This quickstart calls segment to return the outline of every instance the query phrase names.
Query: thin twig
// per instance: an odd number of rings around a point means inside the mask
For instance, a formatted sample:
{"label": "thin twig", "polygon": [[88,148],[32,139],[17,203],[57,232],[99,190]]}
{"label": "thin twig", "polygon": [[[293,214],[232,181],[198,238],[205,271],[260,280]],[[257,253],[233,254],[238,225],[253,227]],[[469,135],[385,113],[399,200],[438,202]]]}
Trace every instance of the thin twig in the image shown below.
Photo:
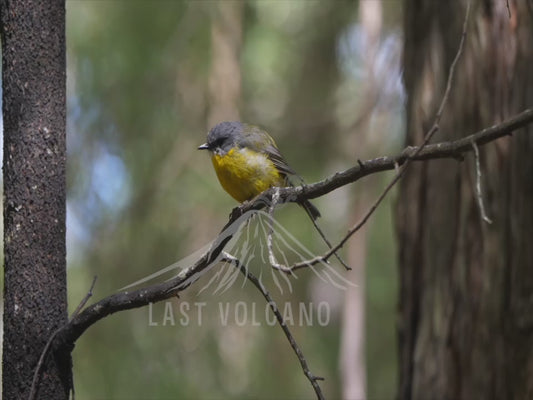
{"label": "thin twig", "polygon": [[482,197],[481,179],[482,179],[481,175],[480,158],[478,147],[476,143],[472,141],[472,146],[474,150],[475,161],[476,175],[476,195],[479,208],[482,219],[489,224],[492,224],[492,220],[486,214]]}
{"label": "thin twig", "polygon": [[267,245],[268,256],[270,265],[274,268],[284,271],[286,267],[278,262],[275,256],[272,243],[273,241],[272,236],[274,229],[272,220],[273,218],[273,213],[276,206],[279,200],[279,188],[275,186],[274,191],[272,196],[272,200],[269,207],[268,212],[269,219],[268,220]]}
{"label": "thin twig", "polygon": [[341,239],[339,243],[324,254],[313,258],[296,263],[289,267],[290,271],[327,261],[331,255],[344,246],[344,245],[368,220],[389,192],[401,178],[414,158],[423,150],[434,135],[439,129],[439,123],[448,100],[455,74],[456,66],[462,54],[466,37],[470,8],[470,0],[467,5],[460,43],[457,52],[449,70],[445,91],[439,107],[436,114],[433,125],[425,135],[422,145],[417,148],[412,157],[407,158],[405,162],[398,170],[396,174],[381,194],[358,223],[348,230],[347,234]]}
{"label": "thin twig", "polygon": [[328,260],[334,252],[342,248],[352,235],[356,233],[368,220],[391,189],[399,180],[405,171],[404,164],[397,175],[396,174],[392,180],[358,223],[352,227],[339,243],[323,255],[319,256],[293,264],[286,268],[286,272],[294,271],[294,270],[314,265]]}
{"label": "thin twig", "polygon": [[507,6],[508,16],[510,20],[511,18],[511,12],[509,4],[509,0],[506,0],[506,8]]}
{"label": "thin twig", "polygon": [[399,173],[400,167],[398,162],[395,162],[394,165],[394,169],[397,175]]}
{"label": "thin twig", "polygon": [[[446,89],[439,108],[435,118],[434,126],[439,124],[444,108],[447,103],[448,99],[455,73],[455,69],[458,62],[462,54],[464,45],[466,39],[468,23],[471,5],[471,1],[468,1],[464,19],[462,31],[461,38],[457,52],[453,61],[450,67],[447,82]],[[432,134],[430,130],[426,136],[425,144],[431,139]]]}
{"label": "thin twig", "polygon": [[275,186],[274,191],[272,197],[272,201],[268,209],[268,217],[267,223],[268,227],[267,236],[267,245],[268,257],[270,265],[275,269],[284,271],[286,267],[282,264],[278,262],[273,249],[273,234],[274,230],[273,217],[273,213],[276,206],[279,200],[279,188]]}
{"label": "thin twig", "polygon": [[[288,266],[279,262],[276,257],[273,250],[273,238],[272,236],[274,228],[272,220],[273,220],[273,213],[275,208],[279,201],[280,196],[279,192],[280,188],[274,187],[271,201],[268,210],[268,214],[269,218],[268,223],[267,242],[267,246],[269,261],[271,267],[285,273],[291,273],[292,269]],[[325,235],[316,223],[315,220],[310,213],[309,216],[315,228],[330,249],[333,247]],[[347,270],[352,270],[341,258],[336,252],[334,254],[338,260]]]}
{"label": "thin twig", "polygon": [[[273,225],[272,221],[273,217],[273,212],[279,201],[280,195],[280,188],[274,186],[272,197],[268,211],[269,217],[269,227],[267,235],[267,247],[269,258],[269,263],[273,268],[286,273],[290,273],[291,269],[289,266],[279,263],[274,255],[272,243]],[[329,249],[332,249],[332,245],[316,222],[312,215],[305,209],[309,216],[316,230],[325,242]],[[342,258],[335,251],[334,254],[339,262],[344,266],[346,270],[351,270],[352,268],[348,266]]]}
{"label": "thin twig", "polygon": [[97,277],[98,276],[94,276],[92,283],[89,290],[85,296],[71,315],[69,319],[69,321],[70,321],[79,314],[79,313],[86,304],[93,294],[93,290],[96,283]]}
{"label": "thin twig", "polygon": [[33,376],[30,392],[28,399],[31,400],[35,399],[37,388],[37,384],[40,376],[41,370],[49,350],[52,344],[54,339],[61,330],[75,317],[76,317],[92,295],[93,290],[96,282],[96,275],[93,279],[91,286],[88,292],[77,307],[69,319],[67,323],[60,327],[55,330],[48,340],[41,354]]}
{"label": "thin twig", "polygon": [[[315,229],[319,234],[329,249],[333,248],[332,247],[331,243],[326,236],[318,224],[317,219],[312,214],[310,210],[306,207],[304,207],[304,208],[310,219]],[[334,254],[337,259],[340,263],[346,270],[350,270],[352,269],[341,257],[336,251]],[[302,186],[305,192],[305,186],[303,183]],[[357,161],[360,162],[360,160]]]}
{"label": "thin twig", "polygon": [[259,279],[254,276],[237,258],[223,251],[223,256],[222,260],[235,265],[246,278],[251,281],[254,286],[259,290],[267,301],[279,324],[288,340],[300,363],[303,371],[305,375],[312,385],[318,400],[323,400],[324,398],[322,391],[318,383],[319,380],[324,380],[324,378],[312,374],[305,357],[284,320],[275,302],[270,295],[268,291],[264,286]]}
{"label": "thin twig", "polygon": [[[311,220],[315,228],[324,241],[330,250],[331,248],[332,250],[332,245],[330,241],[329,241],[324,233],[318,225],[317,221],[316,220],[311,218]],[[352,269],[340,256],[337,252],[332,253],[334,254],[337,259],[346,270],[352,270]]]}
{"label": "thin twig", "polygon": [[41,354],[36,368],[33,376],[31,388],[30,393],[28,399],[31,400],[35,399],[37,388],[38,379],[39,379],[42,367],[46,356],[56,335],[60,332],[63,327],[58,327],[53,333],[48,340]]}

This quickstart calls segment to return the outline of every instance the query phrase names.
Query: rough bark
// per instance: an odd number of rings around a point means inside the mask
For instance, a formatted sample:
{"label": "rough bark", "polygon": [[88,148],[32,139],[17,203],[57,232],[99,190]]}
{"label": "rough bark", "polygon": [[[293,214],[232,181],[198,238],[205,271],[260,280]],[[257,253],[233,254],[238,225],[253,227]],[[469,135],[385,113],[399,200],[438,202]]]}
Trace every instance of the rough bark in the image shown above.
{"label": "rough bark", "polygon": [[[533,273],[533,247],[528,243],[533,236],[533,128],[528,126],[529,133],[501,139],[480,149],[483,197],[492,225],[482,222],[476,198],[474,161],[471,155],[462,163],[451,160],[437,160],[424,165],[413,165],[401,185],[396,212],[400,254],[400,295],[399,314],[400,376],[399,399],[524,399],[533,397]],[[435,140],[456,139],[457,135],[492,125],[533,104],[533,6],[531,1],[509,1],[510,18],[505,1],[473,1],[466,47],[458,68],[448,104]],[[431,124],[442,95],[449,67],[458,47],[467,1],[439,2],[432,0],[405,0],[405,44],[404,55],[405,83],[408,94],[407,115],[408,144],[421,143],[424,132]]]}
{"label": "rough bark", "polygon": [[[3,372],[3,399],[28,399],[34,371],[46,342],[55,330],[67,321],[65,225],[65,5],[63,0],[3,0],[1,6],[2,60],[4,136],[3,176],[4,180],[4,250],[5,254]],[[70,354],[62,353],[49,356],[43,366],[37,397],[43,399],[67,399],[70,385]]]}

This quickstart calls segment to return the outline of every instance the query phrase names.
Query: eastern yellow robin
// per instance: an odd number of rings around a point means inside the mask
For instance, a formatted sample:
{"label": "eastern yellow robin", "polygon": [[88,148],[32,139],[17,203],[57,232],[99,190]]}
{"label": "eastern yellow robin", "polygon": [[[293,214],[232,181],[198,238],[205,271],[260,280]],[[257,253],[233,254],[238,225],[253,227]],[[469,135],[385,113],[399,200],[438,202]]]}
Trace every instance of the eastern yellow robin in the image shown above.
{"label": "eastern yellow robin", "polygon": [[[198,147],[199,150],[210,150],[213,165],[221,185],[233,198],[240,202],[250,200],[271,187],[278,187],[293,186],[288,177],[296,174],[292,168],[286,162],[278,149],[274,140],[268,133],[258,127],[236,121],[222,122],[213,127],[208,134],[206,143]],[[320,216],[318,209],[306,199],[301,204],[313,220]]]}

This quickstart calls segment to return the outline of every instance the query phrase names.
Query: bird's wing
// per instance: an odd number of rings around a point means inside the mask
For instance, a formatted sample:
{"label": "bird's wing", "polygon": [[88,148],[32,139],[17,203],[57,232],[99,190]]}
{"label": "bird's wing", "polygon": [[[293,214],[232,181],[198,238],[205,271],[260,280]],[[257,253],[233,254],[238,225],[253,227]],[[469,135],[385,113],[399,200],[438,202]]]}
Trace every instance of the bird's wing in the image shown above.
{"label": "bird's wing", "polygon": [[279,151],[273,138],[263,130],[256,126],[250,125],[246,125],[245,130],[244,141],[246,146],[258,152],[265,154],[273,163],[280,173],[287,175],[296,175],[295,171],[289,166]]}
{"label": "bird's wing", "polygon": [[280,172],[285,175],[296,175],[296,173],[287,163],[277,148],[277,147],[270,145],[263,151],[273,163]]}

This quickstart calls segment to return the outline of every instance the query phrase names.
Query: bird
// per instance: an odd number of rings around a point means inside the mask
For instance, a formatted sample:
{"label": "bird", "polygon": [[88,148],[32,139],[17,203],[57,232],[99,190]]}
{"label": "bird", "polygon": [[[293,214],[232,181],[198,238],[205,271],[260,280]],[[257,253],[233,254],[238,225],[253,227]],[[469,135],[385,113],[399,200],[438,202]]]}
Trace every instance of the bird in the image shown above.
{"label": "bird", "polygon": [[[211,160],[219,181],[224,190],[237,201],[241,203],[251,200],[266,190],[272,187],[282,187],[293,186],[290,177],[298,176],[285,160],[272,137],[264,130],[257,126],[237,121],[227,121],[216,124],[208,133],[206,142],[198,147],[199,150],[208,150],[211,154]],[[319,211],[309,200],[303,200],[300,204],[314,221],[321,215]]]}

